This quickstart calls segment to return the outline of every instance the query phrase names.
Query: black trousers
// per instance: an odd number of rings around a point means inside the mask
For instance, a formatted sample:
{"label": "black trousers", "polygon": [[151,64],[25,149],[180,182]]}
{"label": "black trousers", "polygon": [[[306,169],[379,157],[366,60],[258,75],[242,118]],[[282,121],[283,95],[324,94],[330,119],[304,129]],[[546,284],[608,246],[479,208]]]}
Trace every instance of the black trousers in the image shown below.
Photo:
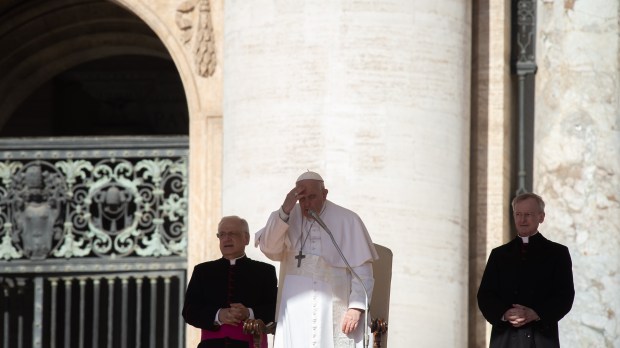
{"label": "black trousers", "polygon": [[491,338],[490,348],[536,348],[534,337],[534,333],[532,327],[527,326],[522,328],[509,328],[502,334]]}
{"label": "black trousers", "polygon": [[210,339],[201,341],[197,347],[198,348],[248,348],[251,346],[247,342],[236,340],[229,338],[220,338],[216,339]]}

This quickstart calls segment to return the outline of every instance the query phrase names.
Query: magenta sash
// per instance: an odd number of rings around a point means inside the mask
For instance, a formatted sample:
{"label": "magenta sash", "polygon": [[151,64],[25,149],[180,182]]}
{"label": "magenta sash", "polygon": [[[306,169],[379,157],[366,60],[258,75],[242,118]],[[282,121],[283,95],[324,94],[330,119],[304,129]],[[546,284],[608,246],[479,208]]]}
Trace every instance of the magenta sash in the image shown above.
{"label": "magenta sash", "polygon": [[233,339],[241,341],[248,342],[250,348],[267,348],[267,335],[265,334],[261,335],[261,347],[254,347],[253,342],[253,336],[250,334],[243,334],[243,323],[236,326],[225,324],[223,324],[218,331],[201,330],[201,340],[223,338],[227,337]]}

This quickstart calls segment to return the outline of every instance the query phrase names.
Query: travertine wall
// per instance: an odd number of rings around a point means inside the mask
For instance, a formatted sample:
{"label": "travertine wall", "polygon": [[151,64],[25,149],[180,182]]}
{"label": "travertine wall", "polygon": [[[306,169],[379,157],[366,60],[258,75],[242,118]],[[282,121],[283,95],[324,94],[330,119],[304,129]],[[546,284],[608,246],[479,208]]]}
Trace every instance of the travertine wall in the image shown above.
{"label": "travertine wall", "polygon": [[[389,347],[409,347],[413,338],[419,347],[465,347],[467,342],[467,298],[469,143],[470,7],[466,3],[456,4],[452,1],[416,2],[392,0],[366,2],[334,1],[283,2],[238,0],[225,2],[223,213],[245,215],[254,231],[263,226],[270,211],[277,209],[299,174],[307,169],[319,171],[325,178],[330,200],[357,211],[365,221],[375,242],[392,249],[394,257],[389,329]],[[249,256],[262,258],[255,248]]]}
{"label": "travertine wall", "polygon": [[535,147],[535,188],[547,201],[547,217],[540,230],[547,236],[568,246],[572,255],[576,294],[572,311],[560,322],[561,342],[565,347],[620,347],[620,198],[620,106],[618,25],[620,8],[618,1],[557,1],[547,0],[538,3],[538,60]]}

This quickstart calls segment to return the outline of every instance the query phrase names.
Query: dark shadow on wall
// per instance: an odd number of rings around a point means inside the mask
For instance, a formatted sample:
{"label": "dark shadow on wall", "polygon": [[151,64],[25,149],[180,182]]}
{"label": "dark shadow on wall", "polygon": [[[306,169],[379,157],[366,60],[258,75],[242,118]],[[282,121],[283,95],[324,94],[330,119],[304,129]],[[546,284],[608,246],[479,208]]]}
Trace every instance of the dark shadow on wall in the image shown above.
{"label": "dark shadow on wall", "polygon": [[79,65],[52,78],[24,101],[0,131],[0,137],[53,136],[167,135],[188,135],[189,129],[187,104],[182,84],[173,61],[154,57],[133,55],[125,55],[96,60]]}

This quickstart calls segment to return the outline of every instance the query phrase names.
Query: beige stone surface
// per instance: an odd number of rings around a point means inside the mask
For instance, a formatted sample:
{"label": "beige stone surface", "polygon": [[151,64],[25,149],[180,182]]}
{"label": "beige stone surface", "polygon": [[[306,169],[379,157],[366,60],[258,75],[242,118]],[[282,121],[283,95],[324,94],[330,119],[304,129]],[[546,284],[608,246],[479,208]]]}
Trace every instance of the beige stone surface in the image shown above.
{"label": "beige stone surface", "polygon": [[620,312],[620,233],[620,165],[619,62],[618,27],[619,5],[617,1],[599,1],[577,2],[549,2],[539,5],[539,18],[538,53],[540,69],[537,78],[537,104],[535,155],[536,189],[547,199],[547,218],[541,229],[546,236],[568,246],[571,252],[577,294],[571,313],[560,322],[562,344],[568,347],[620,347],[620,322],[618,316]]}
{"label": "beige stone surface", "polygon": [[[509,59],[510,45],[509,4],[501,1],[488,2],[488,11],[475,12],[473,33],[477,42],[472,74],[475,78],[472,84],[472,163],[472,188],[470,194],[469,309],[469,347],[488,347],[491,328],[478,309],[476,294],[489,255],[492,249],[506,242],[509,238],[510,209],[509,204],[511,194],[510,190],[511,168],[510,158],[511,138],[510,133],[511,119]],[[478,6],[483,7],[482,2],[478,2]]]}

